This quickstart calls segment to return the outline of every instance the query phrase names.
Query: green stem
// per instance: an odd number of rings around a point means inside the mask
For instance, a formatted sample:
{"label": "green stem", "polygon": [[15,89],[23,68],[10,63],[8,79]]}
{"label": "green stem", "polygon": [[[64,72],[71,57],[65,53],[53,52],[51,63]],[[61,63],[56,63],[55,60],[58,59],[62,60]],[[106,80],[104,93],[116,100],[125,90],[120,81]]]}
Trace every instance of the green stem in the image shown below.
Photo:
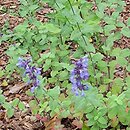
{"label": "green stem", "polygon": [[[95,81],[96,79],[96,85],[98,88],[98,82],[96,77],[95,76],[96,76],[96,72],[94,63],[92,59],[91,53],[89,51],[88,53],[92,63],[94,75]],[[77,26],[81,34],[83,40],[86,45],[87,45],[87,42],[84,37],[78,22],[77,21]],[[75,16],[75,13],[72,5],[70,1],[71,0],[68,0],[69,3],[72,11]]]}

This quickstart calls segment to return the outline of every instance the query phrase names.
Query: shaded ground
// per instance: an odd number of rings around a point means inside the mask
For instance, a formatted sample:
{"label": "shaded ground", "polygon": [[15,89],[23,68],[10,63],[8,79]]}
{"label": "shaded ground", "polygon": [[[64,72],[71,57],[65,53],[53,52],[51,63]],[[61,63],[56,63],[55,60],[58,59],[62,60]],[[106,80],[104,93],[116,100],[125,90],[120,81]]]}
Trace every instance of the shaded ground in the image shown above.
{"label": "shaded ground", "polygon": [[[19,112],[21,111],[16,110],[15,115],[10,119],[7,118],[5,113],[6,113],[4,109],[1,106],[0,109],[0,130],[44,130],[46,125],[46,130],[51,130],[51,125],[58,124],[62,125],[61,126],[61,128],[58,130],[71,130],[76,128],[76,121],[68,119],[66,119],[58,120],[55,116],[53,119],[49,119],[43,126],[43,123],[38,120],[38,118],[37,117],[37,121],[33,115],[32,117],[30,110],[24,113]],[[28,103],[31,99],[31,97],[28,97],[25,93],[27,89],[26,84],[23,83],[20,79],[19,75],[15,74],[13,74],[13,80],[8,83],[3,84],[5,79],[3,78],[0,79],[0,89],[1,87],[4,92],[4,94],[8,99],[6,100],[10,101],[16,97],[17,97],[22,101],[23,101],[26,107],[28,107]],[[10,10],[17,11],[17,10],[19,3],[17,0],[0,0],[0,29],[3,26],[6,21],[9,21],[9,27],[11,30],[20,23],[23,22],[23,19],[16,16],[13,16],[9,15],[8,10],[9,9]],[[4,43],[0,45],[0,68],[4,69],[7,63],[8,59],[7,55],[5,53],[8,47],[8,43]],[[130,38],[122,37],[120,41],[115,42],[114,46],[117,47],[119,47],[123,49],[126,48],[130,48]],[[127,5],[121,15],[123,21],[126,22],[127,20],[130,16],[130,0],[125,0]],[[45,14],[52,10],[51,9],[46,7],[44,9],[38,12],[37,13],[37,17],[40,21],[45,22],[48,20],[44,17],[44,13]],[[122,77],[123,73],[123,70],[117,67],[117,71],[116,75]],[[5,9],[5,12],[1,11],[1,10]],[[21,87],[16,87],[19,86]],[[62,127],[64,127],[65,125],[65,128]]]}

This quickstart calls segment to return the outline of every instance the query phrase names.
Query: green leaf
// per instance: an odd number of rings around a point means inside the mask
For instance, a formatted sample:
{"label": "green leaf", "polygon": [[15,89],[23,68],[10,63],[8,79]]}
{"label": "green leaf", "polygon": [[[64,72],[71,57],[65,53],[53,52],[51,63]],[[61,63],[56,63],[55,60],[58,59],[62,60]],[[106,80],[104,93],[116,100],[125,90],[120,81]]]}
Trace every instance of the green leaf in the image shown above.
{"label": "green leaf", "polygon": [[123,102],[119,99],[116,100],[117,104],[122,105],[123,105]]}
{"label": "green leaf", "polygon": [[17,98],[13,100],[11,104],[12,104],[13,107],[16,107],[18,105],[19,101],[19,99]]}
{"label": "green leaf", "polygon": [[90,130],[90,128],[85,124],[87,123],[83,123],[82,130]]}
{"label": "green leaf", "polygon": [[107,85],[100,85],[99,88],[98,88],[101,93],[103,93],[107,91]]}
{"label": "green leaf", "polygon": [[63,81],[69,78],[68,77],[69,74],[67,70],[63,70],[65,71],[60,71],[59,77],[60,81]]}
{"label": "green leaf", "polygon": [[48,91],[48,95],[52,96],[54,99],[58,99],[60,92],[60,87],[58,86],[54,87],[53,89],[49,89]]}
{"label": "green leaf", "polygon": [[128,27],[124,27],[123,29],[122,27],[121,33],[125,36],[129,38],[130,38],[130,29]]}
{"label": "green leaf", "polygon": [[69,110],[64,110],[61,114],[60,116],[64,118],[66,118],[71,115]]}
{"label": "green leaf", "polygon": [[50,23],[46,23],[48,24],[45,24],[46,30],[54,34],[56,34],[60,32],[62,30],[60,29],[54,25]]}
{"label": "green leaf", "polygon": [[114,93],[116,95],[120,93],[122,88],[121,83],[120,85],[116,84],[113,84],[112,86],[112,90],[111,90],[113,95]]}
{"label": "green leaf", "polygon": [[66,100],[62,102],[62,103],[64,107],[69,107],[71,105],[71,101],[70,100]]}
{"label": "green leaf", "polygon": [[115,21],[118,17],[119,15],[119,12],[116,12],[116,11],[112,13],[112,17]]}
{"label": "green leaf", "polygon": [[107,69],[107,63],[105,61],[101,61],[97,63],[98,68],[102,71],[106,71]]}
{"label": "green leaf", "polygon": [[116,26],[114,25],[107,25],[104,27],[105,35],[110,35],[110,33],[111,31],[116,29]]}
{"label": "green leaf", "polygon": [[30,11],[32,12],[36,10],[39,6],[37,5],[30,5],[29,8]]}
{"label": "green leaf", "polygon": [[58,108],[59,111],[59,105],[57,100],[54,100],[50,99],[49,104],[49,106],[52,111],[52,113],[53,111],[55,115],[55,110]]}
{"label": "green leaf", "polygon": [[122,22],[118,21],[116,24],[117,27],[125,27],[125,24]]}
{"label": "green leaf", "polygon": [[130,87],[130,76],[129,76],[125,78],[126,85],[129,87]]}
{"label": "green leaf", "polygon": [[67,64],[69,63],[62,63],[64,62],[60,63],[61,66],[69,71],[73,69],[73,65]]}
{"label": "green leaf", "polygon": [[130,71],[130,63],[126,68],[129,73]]}
{"label": "green leaf", "polygon": [[46,107],[47,109],[48,103],[49,102],[43,102],[45,103],[41,103],[40,106],[39,113],[43,113],[41,112],[45,111]]}
{"label": "green leaf", "polygon": [[96,123],[94,119],[89,119],[87,123],[88,126],[92,126]]}
{"label": "green leaf", "polygon": [[1,105],[7,110],[12,108],[11,104],[7,102],[3,102],[5,103]]}
{"label": "green leaf", "polygon": [[108,112],[108,117],[111,119],[115,117],[116,117],[117,113],[118,113],[117,108],[118,107],[113,107],[115,108],[111,108]]}
{"label": "green leaf", "polygon": [[46,59],[45,63],[43,67],[44,67],[44,71],[46,71],[50,68],[52,64],[51,63],[51,59]]}
{"label": "green leaf", "polygon": [[96,11],[98,10],[95,11],[97,16],[102,19],[104,16],[105,15],[104,12],[100,11]]}
{"label": "green leaf", "polygon": [[13,108],[9,108],[7,111],[7,115],[9,119],[10,118],[14,115],[14,109]]}
{"label": "green leaf", "polygon": [[93,55],[93,61],[96,62],[94,61],[99,61],[100,63],[100,59],[101,61],[104,56],[100,53],[97,53]]}
{"label": "green leaf", "polygon": [[54,70],[52,71],[51,72],[51,76],[54,77],[60,72]]}
{"label": "green leaf", "polygon": [[130,49],[126,48],[127,49],[122,49],[120,55],[122,56],[120,57],[125,57],[130,56]]}
{"label": "green leaf", "polygon": [[0,97],[0,104],[5,102],[5,98],[4,95],[1,94]]}
{"label": "green leaf", "polygon": [[130,16],[127,20],[127,26],[130,26]]}
{"label": "green leaf", "polygon": [[36,101],[35,100],[31,100],[29,103],[30,109],[31,107],[32,114],[34,114],[34,115],[38,113],[39,107]]}
{"label": "green leaf", "polygon": [[20,0],[20,3],[24,5],[25,6],[29,5],[28,4],[26,0]]}
{"label": "green leaf", "polygon": [[0,96],[2,94],[3,90],[0,89]]}
{"label": "green leaf", "polygon": [[99,130],[101,129],[97,126],[99,125],[95,125],[91,127],[91,130]]}
{"label": "green leaf", "polygon": [[74,30],[71,34],[70,39],[73,40],[78,40],[79,36],[81,36],[81,34],[78,30]]}
{"label": "green leaf", "polygon": [[130,130],[130,127],[127,127],[126,130]]}
{"label": "green leaf", "polygon": [[104,75],[100,72],[97,72],[95,77],[98,79],[99,79]]}
{"label": "green leaf", "polygon": [[119,48],[114,48],[110,54],[112,56],[117,56],[115,57],[119,56],[119,55],[121,51],[121,49]]}
{"label": "green leaf", "polygon": [[0,79],[4,74],[3,69],[2,71],[0,68]]}
{"label": "green leaf", "polygon": [[124,57],[120,56],[118,57],[117,58],[117,63],[122,66],[123,66],[123,67],[127,65],[128,62]]}
{"label": "green leaf", "polygon": [[92,112],[94,108],[94,107],[92,104],[88,104],[86,107],[85,112],[88,113]]}
{"label": "green leaf", "polygon": [[20,101],[18,105],[18,107],[21,111],[24,110],[25,110],[25,106],[23,102]]}
{"label": "green leaf", "polygon": [[107,124],[107,120],[103,117],[100,117],[98,120],[99,123],[103,124]]}
{"label": "green leaf", "polygon": [[80,47],[79,46],[75,52],[74,51],[73,57],[75,58],[79,58],[82,54],[83,56],[83,49]]}
{"label": "green leaf", "polygon": [[85,48],[88,52],[92,52],[95,53],[95,46],[94,48],[93,44],[88,44]]}
{"label": "green leaf", "polygon": [[14,30],[16,33],[15,32],[16,36],[18,36],[18,39],[21,35],[23,38],[24,33],[27,31],[28,23],[26,20],[24,23],[20,24],[14,28]]}

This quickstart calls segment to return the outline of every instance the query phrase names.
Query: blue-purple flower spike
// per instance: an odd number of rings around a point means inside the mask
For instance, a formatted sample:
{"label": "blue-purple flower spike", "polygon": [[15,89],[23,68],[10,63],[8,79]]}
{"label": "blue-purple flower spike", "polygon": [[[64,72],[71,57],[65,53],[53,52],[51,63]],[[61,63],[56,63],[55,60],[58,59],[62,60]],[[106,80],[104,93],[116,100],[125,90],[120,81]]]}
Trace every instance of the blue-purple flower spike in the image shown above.
{"label": "blue-purple flower spike", "polygon": [[27,59],[19,58],[18,61],[17,65],[19,68],[23,68],[25,70],[24,75],[25,77],[27,75],[29,78],[28,82],[30,85],[30,83],[34,86],[31,88],[31,92],[34,92],[35,88],[39,86],[40,82],[38,78],[38,77],[41,73],[41,68],[36,68],[35,66],[31,66],[30,63],[32,60],[31,59]]}
{"label": "blue-purple flower spike", "polygon": [[70,80],[72,84],[72,92],[75,93],[76,97],[77,96],[79,95],[84,96],[84,91],[87,90],[88,90],[88,85],[86,84],[81,83],[84,81],[82,80],[87,80],[89,78],[88,69],[88,58],[86,57],[84,57],[80,59],[73,64],[75,64],[75,68],[71,71]]}

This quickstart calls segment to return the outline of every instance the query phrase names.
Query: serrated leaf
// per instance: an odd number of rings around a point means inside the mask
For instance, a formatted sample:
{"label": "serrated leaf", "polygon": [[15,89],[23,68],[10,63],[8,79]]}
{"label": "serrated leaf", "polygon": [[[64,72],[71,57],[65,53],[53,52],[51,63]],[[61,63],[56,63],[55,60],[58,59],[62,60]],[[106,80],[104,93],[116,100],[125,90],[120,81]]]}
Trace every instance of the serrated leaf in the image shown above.
{"label": "serrated leaf", "polygon": [[100,53],[97,53],[93,55],[93,61],[96,62],[94,61],[99,61],[100,63],[100,59],[101,61],[104,56]]}
{"label": "serrated leaf", "polygon": [[47,108],[48,104],[48,102],[43,102],[45,103],[41,103],[40,106],[39,113],[41,113],[46,110],[44,109]]}
{"label": "serrated leaf", "polygon": [[125,36],[129,38],[130,38],[130,29],[128,27],[124,27],[123,29],[122,27],[121,33]]}
{"label": "serrated leaf", "polygon": [[114,118],[117,114],[118,112],[116,107],[113,108],[108,111],[108,116],[110,119]]}
{"label": "serrated leaf", "polygon": [[78,40],[79,36],[81,36],[81,34],[78,30],[74,30],[71,34],[70,39],[73,40]]}
{"label": "serrated leaf", "polygon": [[36,101],[35,100],[31,100],[29,103],[29,107],[30,105],[31,110],[34,115],[37,114],[37,113],[39,109],[39,107]]}
{"label": "serrated leaf", "polygon": [[88,126],[91,126],[95,124],[95,120],[93,119],[89,119],[87,123]]}
{"label": "serrated leaf", "polygon": [[94,108],[94,106],[90,104],[91,105],[87,105],[85,112],[88,113],[92,112]]}
{"label": "serrated leaf", "polygon": [[120,57],[125,57],[130,56],[130,49],[126,48],[127,49],[122,49],[120,55],[122,56]]}
{"label": "serrated leaf", "polygon": [[85,49],[89,52],[91,52],[95,53],[95,46],[94,48],[93,44],[88,44]]}
{"label": "serrated leaf", "polygon": [[109,35],[111,31],[116,29],[116,26],[114,25],[106,25],[104,28],[106,36],[107,35]]}
{"label": "serrated leaf", "polygon": [[54,77],[60,72],[57,71],[51,71],[51,76]]}
{"label": "serrated leaf", "polygon": [[119,99],[116,100],[116,101],[119,105],[123,105],[123,102]]}
{"label": "serrated leaf", "polygon": [[99,122],[102,124],[107,124],[107,120],[103,117],[101,117],[98,119],[98,123]]}
{"label": "serrated leaf", "polygon": [[110,54],[112,56],[118,56],[120,54],[121,50],[120,48],[114,48]]}
{"label": "serrated leaf", "polygon": [[107,85],[101,85],[99,86],[99,90],[102,94],[103,93],[107,91]]}
{"label": "serrated leaf", "polygon": [[54,25],[50,23],[48,23],[44,26],[46,26],[47,31],[52,32],[50,33],[56,34],[60,32],[62,30],[60,29]]}
{"label": "serrated leaf", "polygon": [[73,69],[73,66],[69,64],[65,63],[60,63],[61,66],[69,71]]}
{"label": "serrated leaf", "polygon": [[127,65],[128,61],[123,57],[119,56],[118,58],[117,56],[117,63],[122,66],[123,66],[123,67]]}
{"label": "serrated leaf", "polygon": [[54,87],[53,89],[49,89],[48,92],[48,94],[54,98],[54,99],[58,99],[60,92],[60,87],[58,86]]}
{"label": "serrated leaf", "polygon": [[68,79],[68,73],[69,75],[68,71],[64,70],[65,71],[61,71],[59,75],[59,79],[63,81],[67,79]]}

